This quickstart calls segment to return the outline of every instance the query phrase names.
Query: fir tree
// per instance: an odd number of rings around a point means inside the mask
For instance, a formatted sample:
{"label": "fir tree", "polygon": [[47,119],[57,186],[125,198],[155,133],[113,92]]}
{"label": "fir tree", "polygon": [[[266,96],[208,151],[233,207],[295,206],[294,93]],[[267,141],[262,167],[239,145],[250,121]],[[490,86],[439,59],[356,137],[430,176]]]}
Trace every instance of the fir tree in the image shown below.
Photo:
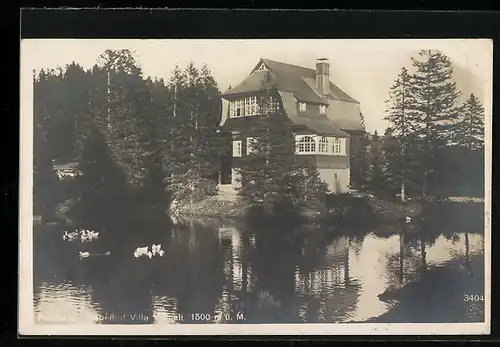
{"label": "fir tree", "polygon": [[[395,176],[398,176],[401,197],[404,202],[405,198],[405,179],[408,170],[407,166],[406,154],[408,146],[408,142],[414,130],[410,121],[410,113],[414,105],[414,101],[411,91],[412,86],[411,81],[411,77],[407,70],[404,66],[391,88],[389,94],[390,98],[385,102],[388,103],[386,120],[392,124],[388,130],[390,133],[390,143],[387,144],[391,151],[390,156],[391,165],[389,170],[385,171],[389,178],[391,175],[394,182]],[[398,144],[399,151],[394,151],[394,148],[389,147],[394,144]],[[400,161],[396,166],[395,161]]]}
{"label": "fir tree", "polygon": [[47,111],[47,94],[48,74],[42,70],[37,78],[33,75],[34,91],[34,133],[33,139],[34,143],[33,150],[33,174],[34,213],[39,214],[46,215],[53,211],[53,209],[57,203],[58,187],[58,179],[53,169],[52,159],[54,158],[54,151],[49,140],[49,135],[51,128],[50,122],[51,120],[50,115]]}
{"label": "fir tree", "polygon": [[428,192],[430,183],[432,188],[439,187],[440,171],[438,151],[450,141],[452,136],[452,127],[459,114],[456,102],[460,94],[452,80],[453,67],[449,58],[439,51],[421,50],[416,58],[412,58],[413,66],[417,69],[412,78],[412,85],[411,92],[413,97],[410,121],[414,134],[414,139],[419,141],[421,180],[421,192],[424,199]]}
{"label": "fir tree", "polygon": [[[367,148],[369,144],[368,134],[363,130],[363,133],[358,135],[351,135],[350,140],[350,163],[351,167],[350,174],[350,184],[352,188],[362,189],[366,187],[369,168]],[[360,111],[360,117],[362,128],[365,129],[365,120],[364,116]]]}
{"label": "fir tree", "polygon": [[377,131],[375,131],[371,139],[370,152],[370,168],[369,183],[372,190],[376,192],[382,192],[385,184],[385,178],[383,170],[383,160],[381,148],[381,140],[379,136]]}
{"label": "fir tree", "polygon": [[250,150],[248,155],[243,155],[241,159],[242,166],[240,170],[241,178],[241,187],[238,192],[252,204],[262,205],[268,211],[272,211],[281,201],[284,195],[283,180],[289,177],[287,173],[292,170],[294,154],[294,142],[289,121],[283,113],[282,106],[276,103],[277,93],[273,87],[273,77],[269,72],[261,83],[261,87],[257,95],[259,115],[252,119],[254,124],[251,134],[244,134],[253,137]]}
{"label": "fir tree", "polygon": [[146,122],[150,99],[140,67],[129,50],[108,50],[100,57],[104,69],[108,75],[108,92],[106,137],[110,147],[113,159],[122,167],[129,183],[134,186],[140,187],[148,171],[144,163],[148,158],[143,156],[148,153],[144,146],[144,142],[153,140],[145,130],[148,126]]}
{"label": "fir tree", "polygon": [[355,137],[354,141],[351,140],[351,171],[350,169],[351,183],[352,187],[359,189],[363,189],[367,187],[368,182],[367,178],[369,174],[369,163],[368,156],[369,158],[368,148],[370,141],[366,132],[360,135]]}
{"label": "fir tree", "polygon": [[248,155],[243,155],[241,159],[242,164],[241,173],[241,186],[238,193],[252,204],[261,206],[268,212],[296,211],[303,208],[314,208],[320,205],[324,206],[324,199],[327,189],[326,185],[319,177],[319,173],[314,166],[304,167],[299,164],[295,151],[295,142],[293,124],[285,114],[282,106],[279,102],[279,95],[273,87],[273,77],[268,73],[263,81],[258,95],[260,115],[253,119],[252,133],[244,134],[253,138],[250,144],[251,150]]}
{"label": "fir tree", "polygon": [[479,100],[474,94],[471,94],[467,100],[466,100],[461,109],[461,119],[456,123],[455,141],[459,146],[471,150],[481,150],[484,145],[484,109]]}

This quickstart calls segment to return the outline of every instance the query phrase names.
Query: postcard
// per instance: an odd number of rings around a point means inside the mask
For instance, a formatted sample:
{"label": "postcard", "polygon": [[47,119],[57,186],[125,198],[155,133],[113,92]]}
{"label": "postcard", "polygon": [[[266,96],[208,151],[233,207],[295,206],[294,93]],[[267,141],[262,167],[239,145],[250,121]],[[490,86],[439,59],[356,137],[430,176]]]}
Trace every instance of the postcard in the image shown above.
{"label": "postcard", "polygon": [[19,290],[19,335],[75,335],[479,335],[490,333],[491,261],[492,41],[484,39],[169,39],[161,40],[107,39],[24,39],[21,43]]}

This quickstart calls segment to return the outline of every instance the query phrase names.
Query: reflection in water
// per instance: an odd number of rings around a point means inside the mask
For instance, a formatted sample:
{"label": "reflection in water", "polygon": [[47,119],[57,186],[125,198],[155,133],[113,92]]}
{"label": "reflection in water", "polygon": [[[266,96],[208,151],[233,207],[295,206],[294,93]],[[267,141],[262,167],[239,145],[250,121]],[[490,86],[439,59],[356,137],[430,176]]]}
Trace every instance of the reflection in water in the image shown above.
{"label": "reflection in water", "polygon": [[[112,231],[91,246],[76,243],[70,244],[61,240],[61,230],[41,229],[35,235],[34,300],[38,322],[53,320],[93,322],[103,324],[162,324],[185,323],[263,323],[338,322],[363,321],[391,313],[401,302],[401,297],[394,294],[417,283],[437,269],[446,273],[466,273],[470,281],[480,281],[480,271],[476,270],[477,255],[484,253],[484,238],[471,230],[443,234],[429,235],[393,226],[398,232],[384,233],[384,227],[353,235],[348,232],[325,230],[318,228],[305,232],[298,231],[296,237],[288,237],[290,230],[252,230],[243,225],[226,224],[218,221],[187,221],[174,226],[157,221],[141,223],[141,234],[130,230]],[[137,259],[133,257],[133,248],[161,243],[165,253],[164,257]],[[77,255],[85,246],[96,251],[112,250],[110,257],[98,257],[80,260]],[[443,280],[432,284],[452,296],[465,290],[455,283],[448,283]],[[444,317],[450,321],[458,318]]]}

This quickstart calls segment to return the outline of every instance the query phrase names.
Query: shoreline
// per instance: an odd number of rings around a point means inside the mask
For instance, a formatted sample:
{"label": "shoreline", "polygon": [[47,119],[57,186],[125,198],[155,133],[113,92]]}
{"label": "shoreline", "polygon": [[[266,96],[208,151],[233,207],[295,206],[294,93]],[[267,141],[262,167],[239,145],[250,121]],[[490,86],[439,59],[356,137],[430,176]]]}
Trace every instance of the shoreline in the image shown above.
{"label": "shoreline", "polygon": [[[173,220],[182,219],[205,218],[220,220],[235,220],[256,219],[262,221],[273,221],[285,218],[299,224],[300,225],[316,224],[331,225],[350,223],[374,222],[380,225],[402,221],[408,216],[413,219],[418,220],[423,208],[423,203],[417,202],[403,204],[399,202],[386,200],[373,196],[356,196],[348,194],[344,194],[335,205],[328,210],[323,212],[311,209],[300,212],[293,212],[288,215],[256,212],[252,217],[252,206],[238,198],[232,201],[226,200],[219,200],[216,195],[192,202],[182,202],[171,205],[169,209],[164,210],[165,214]],[[70,199],[59,204],[51,216],[33,215],[34,224],[58,223],[68,225],[73,225],[73,219],[70,214],[75,201]],[[474,205],[484,203],[484,199],[469,197],[452,197],[437,201],[429,201],[430,204],[442,204]]]}
{"label": "shoreline", "polygon": [[[308,210],[296,214],[297,219],[302,220],[306,223],[334,222],[337,217],[342,217],[338,210],[345,208],[354,208],[348,204],[358,202],[364,204],[373,210],[368,213],[373,213],[374,218],[380,223],[385,223],[403,220],[408,216],[412,218],[417,218],[422,212],[422,202],[407,203],[405,204],[398,202],[386,200],[376,197],[358,197],[347,195],[346,206],[337,206],[321,214],[318,210]],[[218,200],[217,197],[209,197],[198,202],[180,203],[178,208],[170,208],[165,212],[175,218],[187,218],[202,217],[220,219],[234,219],[245,218],[252,207],[239,199],[234,201]],[[439,201],[429,201],[429,203],[442,203],[473,204],[484,203],[484,199],[469,197],[452,197]],[[272,214],[266,214],[265,217],[279,217],[278,215]]]}
{"label": "shoreline", "polygon": [[[398,289],[388,290],[378,296],[386,296],[385,300],[378,298],[383,302],[393,301],[398,302],[391,309],[379,316],[355,323],[416,323],[423,322],[448,323],[475,322],[474,318],[467,314],[467,307],[473,303],[463,301],[463,293],[484,293],[484,288],[480,288],[484,281],[471,281],[470,276],[476,275],[481,276],[484,271],[484,263],[480,258],[485,256],[475,254],[470,256],[470,272],[457,270],[460,266],[460,260],[456,259],[437,266],[433,266],[427,270],[419,280],[410,283]],[[460,293],[452,293],[440,288],[439,283],[443,281],[457,283],[453,288],[461,288]],[[431,287],[438,289],[431,298],[426,294]],[[447,321],[445,317],[461,317],[455,321]],[[434,310],[428,310],[431,306]]]}

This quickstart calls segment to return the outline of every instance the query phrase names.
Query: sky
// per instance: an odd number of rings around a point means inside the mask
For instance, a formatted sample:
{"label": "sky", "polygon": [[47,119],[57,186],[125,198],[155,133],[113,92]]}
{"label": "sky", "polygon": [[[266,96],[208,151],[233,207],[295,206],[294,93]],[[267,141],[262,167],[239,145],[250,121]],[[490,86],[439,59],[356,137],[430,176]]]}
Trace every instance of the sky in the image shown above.
{"label": "sky", "polygon": [[109,39],[32,39],[21,41],[21,72],[32,74],[32,69],[54,68],[75,62],[87,69],[96,64],[98,56],[107,49],[129,49],[135,52],[136,59],[142,67],[145,76],[168,79],[176,65],[183,67],[192,62],[199,67],[206,62],[222,91],[241,82],[251,71],[262,57],[315,69],[316,58],[323,57],[328,58],[330,63],[330,80],[360,102],[367,130],[383,132],[388,124],[384,119],[389,89],[403,66],[411,69],[411,56],[417,56],[419,49],[439,49],[450,58],[454,66],[454,79],[464,96],[469,96],[472,92],[482,100],[487,117],[491,115],[492,91],[492,44],[490,40],[482,39],[326,39],[296,39],[214,40],[179,39],[173,40]]}

